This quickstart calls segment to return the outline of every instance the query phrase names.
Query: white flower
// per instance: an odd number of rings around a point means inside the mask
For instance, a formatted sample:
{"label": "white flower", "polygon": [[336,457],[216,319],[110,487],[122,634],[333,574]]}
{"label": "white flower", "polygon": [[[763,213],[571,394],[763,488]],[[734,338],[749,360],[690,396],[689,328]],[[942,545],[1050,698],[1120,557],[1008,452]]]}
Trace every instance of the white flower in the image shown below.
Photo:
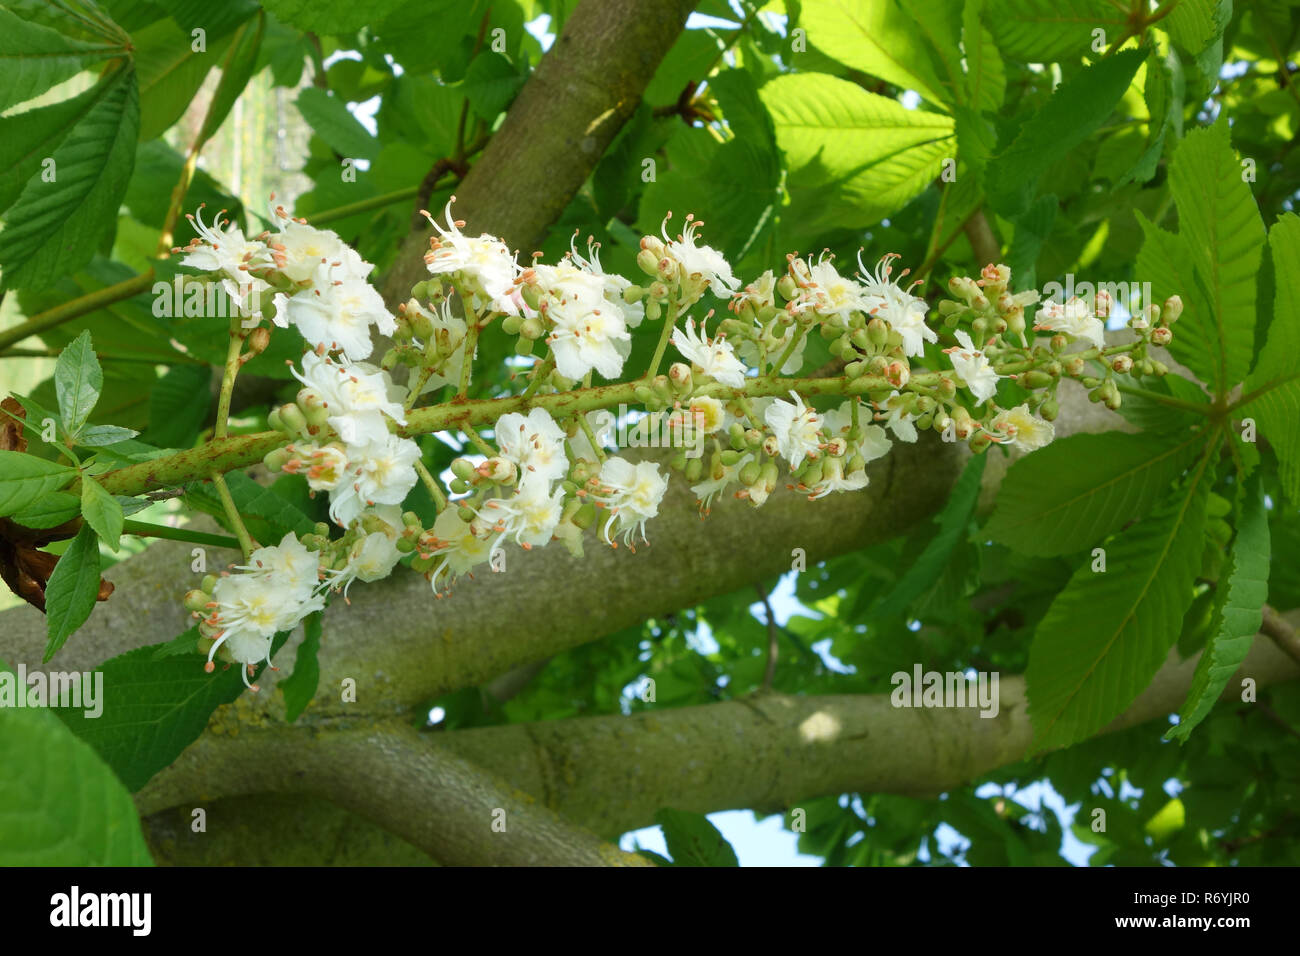
{"label": "white flower", "polygon": [[387,419],[402,425],[406,422],[402,405],[394,396],[401,393],[392,383],[387,372],[363,363],[352,363],[345,360],[335,361],[312,352],[303,354],[301,375],[296,369],[291,372],[311,394],[299,400],[322,403],[329,413],[327,421],[349,448],[382,442],[389,436]]}
{"label": "white flower", "polygon": [[527,416],[516,413],[508,413],[500,418],[494,428],[497,443],[503,457],[517,466],[522,481],[535,478],[547,483],[563,478],[568,472],[569,464],[564,448],[565,434],[544,408],[533,408]]}
{"label": "white flower", "polygon": [[592,497],[610,509],[611,517],[604,527],[604,536],[607,543],[613,545],[611,534],[624,535],[624,542],[630,547],[633,533],[639,530],[643,541],[646,541],[644,524],[647,520],[657,515],[659,505],[667,489],[667,480],[659,471],[657,464],[645,461],[634,464],[620,457],[610,457],[603,463],[599,476],[600,493]]}
{"label": "white flower", "polygon": [[779,400],[774,401],[765,411],[765,421],[776,437],[780,454],[786,459],[792,469],[796,468],[808,457],[817,453],[822,443],[820,432],[824,422],[820,414],[804,405],[802,398],[796,392],[790,391],[794,404]]}
{"label": "white flower", "polygon": [[[293,603],[301,604],[309,600],[316,589],[319,579],[319,552],[307,549],[291,532],[284,535],[280,544],[259,548],[250,554],[248,565],[239,569],[261,577],[276,589],[287,589],[296,599]],[[290,607],[285,607],[278,631],[288,629],[303,616]]]}
{"label": "white flower", "polygon": [[845,476],[843,458],[829,457],[825,462],[821,479],[810,489],[809,500],[815,500],[837,491],[855,491],[867,486],[869,480],[864,469],[858,469]]}
{"label": "white flower", "polygon": [[371,582],[385,578],[391,573],[401,557],[394,540],[382,531],[375,531],[357,540],[349,550],[347,561],[343,569],[328,572],[325,587],[336,591],[341,590],[346,602],[351,583],[356,580]]}
{"label": "white flower", "polygon": [[617,378],[621,373],[626,353],[619,346],[625,343],[630,345],[631,335],[627,332],[621,310],[605,301],[602,295],[594,308],[586,298],[573,297],[550,305],[545,314],[554,325],[547,341],[552,349],[557,369],[564,378],[579,380],[594,369],[607,379]]}
{"label": "white flower", "polygon": [[1042,303],[1035,317],[1034,329],[1059,332],[1088,340],[1098,349],[1104,348],[1105,344],[1104,336],[1105,326],[1101,319],[1096,316],[1085,301],[1077,297],[1073,297],[1063,304],[1051,298]]}
{"label": "white flower", "polygon": [[703,325],[697,335],[693,319],[688,319],[685,332],[675,327],[670,338],[680,354],[707,375],[722,384],[735,388],[743,387],[746,368],[736,357],[732,345],[721,336],[710,341],[705,335]]}
{"label": "white flower", "polygon": [[563,513],[564,490],[558,486],[552,493],[549,481],[531,475],[521,479],[515,494],[508,498],[489,499],[479,513],[484,520],[492,523],[499,536],[493,543],[492,550],[497,550],[501,539],[508,536],[526,550],[548,544]]}
{"label": "white flower", "polygon": [[250,270],[269,269],[272,265],[272,255],[265,243],[259,240],[246,238],[241,229],[229,221],[220,219],[221,213],[209,224],[202,223],[201,214],[204,204],[200,204],[197,214],[186,214],[198,236],[184,249],[188,253],[181,261],[181,265],[221,274],[238,287],[253,280]]}
{"label": "white flower", "polygon": [[891,261],[899,256],[890,253],[880,260],[874,273],[869,272],[863,264],[860,252],[858,260],[865,286],[865,296],[870,314],[881,318],[903,338],[904,355],[911,357],[923,355],[925,341],[937,342],[937,333],[925,323],[925,317],[928,307],[924,300],[910,294],[890,278],[892,271]]}
{"label": "white flower", "polygon": [[917,442],[918,434],[912,421],[912,417],[907,411],[907,401],[896,389],[882,402],[875,404],[880,413],[877,418],[883,420],[887,428],[894,433],[895,437],[905,442],[912,443]]}
{"label": "white flower", "polygon": [[431,251],[424,256],[429,272],[436,275],[458,275],[464,286],[457,289],[469,298],[477,310],[489,305],[491,310],[507,314],[519,314],[521,302],[514,282],[520,271],[514,256],[500,239],[484,234],[477,238],[468,237],[459,231],[465,222],[451,219],[452,196],[445,209],[446,229],[425,212],[438,235],[431,239]]}
{"label": "white flower", "polygon": [[349,472],[331,494],[330,514],[332,519],[342,527],[348,527],[367,506],[374,504],[400,504],[416,483],[418,476],[414,466],[420,455],[419,447],[413,441],[389,434],[384,440],[349,449]]}
{"label": "white flower", "polygon": [[707,513],[711,508],[714,499],[739,479],[740,472],[751,462],[756,460],[754,453],[746,453],[733,465],[727,466],[718,461],[715,469],[711,471],[709,477],[691,486],[691,490],[697,497],[701,511]]}
{"label": "white flower", "polygon": [[[676,240],[669,240],[666,231],[667,216],[661,227],[665,242],[665,253],[680,265],[684,276],[708,286],[716,297],[727,298],[739,288],[740,282],[733,274],[730,265],[718,251],[706,245],[696,246],[695,232],[703,224],[688,214],[684,231]],[[692,301],[699,297],[697,292]]]}
{"label": "white flower", "polygon": [[[435,594],[441,596],[455,579],[480,564],[489,560],[492,549],[491,543],[484,537],[475,533],[475,525],[460,519],[456,507],[448,507],[440,513],[434,523],[431,534],[433,549],[429,554],[444,558],[429,576]],[[439,578],[445,578],[445,587],[440,591]]]}
{"label": "white flower", "polygon": [[333,491],[346,476],[348,461],[346,450],[339,444],[334,442],[321,446],[311,443],[294,443],[285,447],[294,455],[280,470],[290,474],[302,473],[312,491]]}
{"label": "white flower", "polygon": [[819,261],[809,265],[806,283],[795,305],[811,309],[818,314],[838,317],[846,323],[853,312],[868,312],[878,303],[867,295],[867,290],[853,280],[840,276],[829,257],[824,257]]}
{"label": "white flower", "polygon": [[621,275],[604,273],[599,257],[599,243],[588,237],[588,256],[585,258],[578,253],[575,246],[578,233],[576,229],[570,244],[570,258],[584,271],[599,278],[602,283],[603,296],[608,303],[620,309],[628,328],[638,328],[644,317],[644,306],[643,302],[629,303],[623,298],[623,292],[634,284]]}
{"label": "white flower", "polygon": [[396,329],[396,323],[388,312],[379,293],[364,279],[338,279],[330,275],[330,265],[322,265],[311,287],[287,297],[278,296],[276,322],[283,327],[291,323],[311,345],[329,350],[340,349],[351,361],[367,358],[373,350],[371,326],[376,327],[381,334],[388,335]]}
{"label": "white flower", "polygon": [[735,294],[728,306],[732,311],[739,312],[744,305],[750,305],[756,311],[764,307],[771,307],[775,305],[776,278],[773,270],[768,269],[755,281],[745,286],[741,292]]}
{"label": "white flower", "polygon": [[991,434],[995,441],[1002,443],[1011,442],[1016,448],[1027,452],[1039,449],[1050,443],[1054,437],[1054,425],[1050,422],[1034,417],[1026,403],[1002,412],[991,421]]}
{"label": "white flower", "polygon": [[848,446],[843,456],[850,459],[859,454],[866,463],[885,456],[890,450],[892,445],[884,429],[874,424],[860,424],[861,438],[856,442],[851,441],[849,437],[852,427],[852,399],[842,403],[838,408],[829,410],[824,413],[824,426],[832,438],[843,438]]}
{"label": "white flower", "polygon": [[964,383],[981,403],[992,397],[996,391],[999,376],[994,370],[985,355],[975,347],[968,333],[963,330],[957,330],[955,334],[960,346],[943,350],[950,356],[954,370]]}
{"label": "white flower", "polygon": [[273,208],[273,218],[279,222],[279,231],[268,236],[268,243],[277,269],[292,282],[299,283],[310,281],[319,287],[322,276],[329,275],[336,281],[364,281],[372,270],[373,265],[365,261],[333,231],[320,229],[309,225],[305,220],[292,218],[281,206]]}

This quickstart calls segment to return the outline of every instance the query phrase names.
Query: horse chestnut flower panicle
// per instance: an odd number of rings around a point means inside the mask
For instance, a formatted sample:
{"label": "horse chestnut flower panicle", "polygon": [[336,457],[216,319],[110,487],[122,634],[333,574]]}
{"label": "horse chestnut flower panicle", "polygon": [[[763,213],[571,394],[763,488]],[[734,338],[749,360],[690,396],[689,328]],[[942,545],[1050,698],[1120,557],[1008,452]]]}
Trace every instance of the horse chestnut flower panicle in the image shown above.
{"label": "horse chestnut flower panicle", "polygon": [[[594,240],[581,255],[574,240],[559,263],[521,266],[502,240],[490,235],[466,236],[448,205],[425,260],[432,278],[416,284],[395,321],[368,280],[373,268],[336,236],[274,207],[275,230],[251,239],[226,221],[194,222],[199,234],[183,261],[225,284],[242,284],[249,308],[275,302],[274,324],[300,333],[307,348],[292,375],[303,385],[295,400],[267,416],[285,441],[263,458],[270,469],[304,477],[309,491],[329,494],[329,515],[337,525],[252,550],[244,563],[185,595],[185,606],[197,615],[209,670],[217,657],[242,666],[244,679],[270,655],[272,639],[356,583],[380,580],[406,558],[442,598],[456,579],[486,562],[503,571],[506,546],[535,551],[555,541],[581,556],[583,533],[591,527],[610,546],[648,540],[646,525],[659,513],[669,482],[659,464],[609,455],[616,418],[607,410],[634,397],[650,412],[667,411],[663,443],[677,449],[669,464],[684,473],[705,514],[725,491],[758,507],[777,491],[786,466],[789,487],[813,500],[867,486],[866,464],[889,453],[892,439],[915,443],[920,427],[949,433],[978,453],[997,442],[1029,452],[1052,441],[1058,377],[1083,377],[1084,358],[1061,353],[1078,338],[1101,347],[1108,301],[1043,303],[1034,328],[1054,332],[1051,350],[1024,342],[1024,308],[1039,300],[1036,292],[1013,293],[1007,266],[987,265],[978,278],[954,277],[936,312],[957,341],[935,369],[928,303],[900,284],[892,253],[848,279],[828,253],[809,261],[792,253],[780,278],[771,269],[743,289],[723,254],[699,241],[700,223],[689,215],[681,236],[643,237],[635,261],[650,278],[643,286],[604,270]],[[496,318],[518,342],[512,364],[537,361],[524,394],[473,401],[466,394],[480,331]],[[634,327],[646,318],[665,321],[650,368],[640,380],[598,388],[571,388],[594,372],[613,380],[624,372]],[[408,432],[458,429],[465,437],[444,492]],[[814,330],[827,340],[845,372],[811,380],[794,378]],[[727,303],[730,314],[714,337],[691,317],[678,328],[676,320],[708,293]],[[1151,313],[1148,333],[1131,348],[1167,343],[1183,304],[1175,295]],[[1000,378],[1011,376],[1038,396],[1005,411],[992,403]],[[399,506],[422,478],[434,504],[431,527]],[[1146,358],[1135,362],[1118,346],[1107,355],[1111,375],[1164,368]],[[397,335],[398,345],[378,367],[366,363],[376,333]],[[461,393],[447,405],[414,411],[419,396],[448,385]],[[1084,379],[1097,400],[1117,405],[1119,391],[1110,380]],[[267,325],[245,343],[248,356],[266,347],[273,329]],[[822,413],[809,404],[811,394],[848,399]],[[402,365],[410,373],[410,388],[395,385],[387,370]],[[660,371],[669,341],[684,360]],[[491,425],[494,449],[477,430]]]}

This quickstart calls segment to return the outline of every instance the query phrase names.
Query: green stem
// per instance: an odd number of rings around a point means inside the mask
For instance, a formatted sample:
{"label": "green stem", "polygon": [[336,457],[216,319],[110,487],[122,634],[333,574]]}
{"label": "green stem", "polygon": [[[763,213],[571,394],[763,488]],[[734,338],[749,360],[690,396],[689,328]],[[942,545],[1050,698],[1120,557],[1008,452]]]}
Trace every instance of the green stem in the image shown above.
{"label": "green stem", "polygon": [[418,474],[435,502],[437,511],[441,513],[447,506],[447,498],[431,473],[421,459],[416,459],[415,466]]}
{"label": "green stem", "polygon": [[1120,392],[1140,397],[1166,406],[1185,410],[1208,417],[1212,414],[1213,408],[1209,403],[1196,403],[1178,399],[1167,395],[1134,386],[1117,385]]}
{"label": "green stem", "polygon": [[653,380],[658,373],[658,370],[675,326],[676,314],[676,302],[675,298],[670,298],[664,309],[663,319],[664,325],[650,365],[645,376],[645,382]]}
{"label": "green stem", "polygon": [[224,439],[228,433],[228,420],[234,382],[238,372],[243,340],[240,317],[236,315],[231,320],[229,334],[230,338],[220,390],[214,433],[214,439]]}
{"label": "green stem", "polygon": [[416,198],[419,193],[419,185],[372,197],[309,215],[312,224],[317,226],[390,205]]}
{"label": "green stem", "polygon": [[241,542],[237,538],[172,527],[125,519],[123,523],[123,531],[136,536],[166,539],[238,550],[242,550]]}
{"label": "green stem", "polygon": [[545,381],[554,367],[554,358],[548,350],[546,358],[536,366],[534,376],[532,380],[526,388],[521,397],[528,398],[532,396],[536,393],[543,381]]}
{"label": "green stem", "polygon": [[782,370],[806,335],[806,329],[801,328],[793,329],[790,343],[784,350],[771,369],[774,374],[781,374]]}
{"label": "green stem", "polygon": [[467,308],[467,332],[462,345],[464,352],[458,390],[456,398],[463,398],[467,397],[470,381],[470,372],[476,349],[479,332],[479,318],[471,309]]}
{"label": "green stem", "polygon": [[217,490],[227,516],[238,538],[239,546],[245,560],[249,559],[254,547],[251,537],[244,524],[222,473],[214,470],[210,476]]}
{"label": "green stem", "polygon": [[0,332],[0,352],[4,352],[12,345],[30,336],[39,334],[66,322],[106,306],[131,297],[149,290],[154,282],[156,273],[151,269],[142,274],[77,298],[34,316],[17,326]]}

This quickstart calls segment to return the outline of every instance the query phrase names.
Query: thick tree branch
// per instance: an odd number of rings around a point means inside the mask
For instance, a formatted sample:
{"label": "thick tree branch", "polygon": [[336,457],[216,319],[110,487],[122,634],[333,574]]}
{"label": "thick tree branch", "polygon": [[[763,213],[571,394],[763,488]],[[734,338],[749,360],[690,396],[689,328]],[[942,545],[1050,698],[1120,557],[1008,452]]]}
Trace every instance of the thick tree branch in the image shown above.
{"label": "thick tree branch", "polygon": [[[178,803],[197,791],[212,799],[270,790],[298,789],[303,766],[314,784],[310,792],[324,793],[409,839],[412,818],[424,818],[448,786],[441,774],[449,755],[469,762],[540,798],[547,807],[608,838],[651,823],[662,806],[705,812],[742,808],[779,811],[814,797],[855,791],[930,796],[973,782],[986,773],[1026,757],[1032,738],[1023,677],[1006,675],[1000,679],[1000,709],[995,717],[981,717],[978,708],[916,709],[894,707],[889,694],[807,697],[767,694],[744,700],[642,713],[512,725],[389,739],[389,730],[324,732],[308,747],[288,728],[244,728],[238,737],[208,734],[137,797],[144,813]],[[1175,651],[1138,699],[1102,732],[1107,734],[1166,716],[1179,708],[1190,686],[1199,655],[1182,661]],[[1242,678],[1250,677],[1263,686],[1300,677],[1300,668],[1262,635],[1224,693],[1224,699],[1239,699]],[[403,762],[396,782],[373,772],[373,763],[399,753]],[[391,787],[380,799],[357,792]],[[450,862],[449,849],[440,843],[435,856]],[[423,836],[416,845],[433,845]]]}
{"label": "thick tree branch", "polygon": [[[676,40],[694,3],[689,0],[582,0],[513,103],[504,122],[457,190],[456,217],[467,221],[467,233],[489,232],[503,237],[511,248],[528,254],[576,194],[620,128],[633,113],[664,55]],[[384,281],[385,298],[391,305],[406,300],[414,283],[427,276],[422,255],[428,250],[427,231],[410,235]]]}

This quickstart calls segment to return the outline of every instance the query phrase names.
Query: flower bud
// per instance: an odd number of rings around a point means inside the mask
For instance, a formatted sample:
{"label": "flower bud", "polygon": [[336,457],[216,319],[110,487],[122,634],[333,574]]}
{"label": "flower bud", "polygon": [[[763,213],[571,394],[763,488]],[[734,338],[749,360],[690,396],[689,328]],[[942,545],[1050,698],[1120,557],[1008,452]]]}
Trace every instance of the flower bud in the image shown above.
{"label": "flower bud", "polygon": [[520,324],[519,332],[520,336],[526,339],[534,340],[542,337],[545,333],[545,326],[539,318],[535,317],[530,317]]}
{"label": "flower bud", "polygon": [[474,481],[478,476],[477,469],[474,463],[467,459],[462,457],[458,457],[451,462],[450,466],[451,470],[456,477],[465,481]]}
{"label": "flower bud", "polygon": [[257,326],[248,336],[245,342],[245,349],[239,360],[241,365],[250,360],[265,350],[270,343],[271,334],[269,329],[264,326]]}
{"label": "flower bud", "polygon": [[1055,421],[1059,414],[1059,404],[1057,400],[1054,396],[1049,396],[1040,407],[1039,412],[1040,416],[1048,421]]}
{"label": "flower bud", "polygon": [[1165,302],[1162,311],[1162,317],[1163,321],[1166,326],[1172,326],[1178,319],[1181,315],[1183,310],[1183,303],[1179,295],[1172,295]]}
{"label": "flower bud", "polygon": [[783,298],[788,301],[796,298],[799,293],[799,288],[793,277],[786,273],[776,282],[776,288]]}
{"label": "flower bud", "polygon": [[1127,355],[1122,354],[1114,357],[1110,365],[1114,371],[1121,374],[1127,374],[1132,370],[1133,362],[1131,358]]}
{"label": "flower bud", "polygon": [[910,368],[906,361],[897,361],[889,363],[885,371],[885,378],[895,387],[901,389],[910,381]]}
{"label": "flower bud", "polygon": [[692,371],[689,365],[677,361],[670,366],[668,374],[673,387],[679,392],[683,394],[689,393],[693,387]]}
{"label": "flower bud", "polygon": [[685,477],[688,481],[695,482],[699,481],[703,472],[703,459],[698,457],[687,460],[684,472]]}
{"label": "flower bud", "polygon": [[1077,378],[1082,375],[1086,367],[1085,359],[1075,356],[1067,359],[1064,364],[1064,370],[1066,375],[1072,378]]}
{"label": "flower bud", "polygon": [[522,316],[516,315],[506,315],[502,321],[502,330],[509,335],[517,335],[523,320]]}
{"label": "flower bud", "polygon": [[752,460],[742,467],[739,473],[739,478],[741,483],[747,486],[753,485],[758,482],[762,471],[762,466],[757,460]]}
{"label": "flower bud", "polygon": [[[286,404],[279,409],[281,421],[285,432],[291,435],[305,436],[309,434],[308,429],[308,421],[301,407],[296,404]],[[327,418],[328,412],[320,403],[312,406],[313,413],[322,413]],[[324,425],[324,416],[319,423]]]}
{"label": "flower bud", "polygon": [[1045,388],[1053,381],[1052,376],[1045,371],[1038,369],[1032,369],[1022,374],[1020,378],[1020,383],[1023,387],[1034,389]]}
{"label": "flower bud", "polygon": [[535,339],[526,338],[522,336],[516,340],[514,347],[515,354],[523,356],[533,354],[536,341]]}
{"label": "flower bud", "polygon": [[200,614],[205,614],[207,610],[206,606],[211,600],[209,594],[201,590],[195,589],[187,592],[184,598],[184,605],[187,610]]}
{"label": "flower bud", "polygon": [[200,588],[205,592],[211,594],[215,588],[218,578],[214,575],[209,574],[204,576],[200,583]]}
{"label": "flower bud", "polygon": [[772,458],[780,454],[777,438],[773,435],[769,435],[764,439],[762,447],[765,454]]}
{"label": "flower bud", "polygon": [[281,447],[273,450],[263,457],[263,464],[272,472],[279,472],[283,470],[285,466],[292,456],[292,453],[286,448]]}
{"label": "flower bud", "polygon": [[1153,344],[1159,346],[1168,346],[1172,340],[1173,336],[1171,329],[1166,326],[1152,329],[1150,339]]}
{"label": "flower bud", "polygon": [[643,248],[637,255],[636,260],[638,267],[649,276],[654,277],[658,277],[660,255],[644,247],[644,239],[643,242]]}

